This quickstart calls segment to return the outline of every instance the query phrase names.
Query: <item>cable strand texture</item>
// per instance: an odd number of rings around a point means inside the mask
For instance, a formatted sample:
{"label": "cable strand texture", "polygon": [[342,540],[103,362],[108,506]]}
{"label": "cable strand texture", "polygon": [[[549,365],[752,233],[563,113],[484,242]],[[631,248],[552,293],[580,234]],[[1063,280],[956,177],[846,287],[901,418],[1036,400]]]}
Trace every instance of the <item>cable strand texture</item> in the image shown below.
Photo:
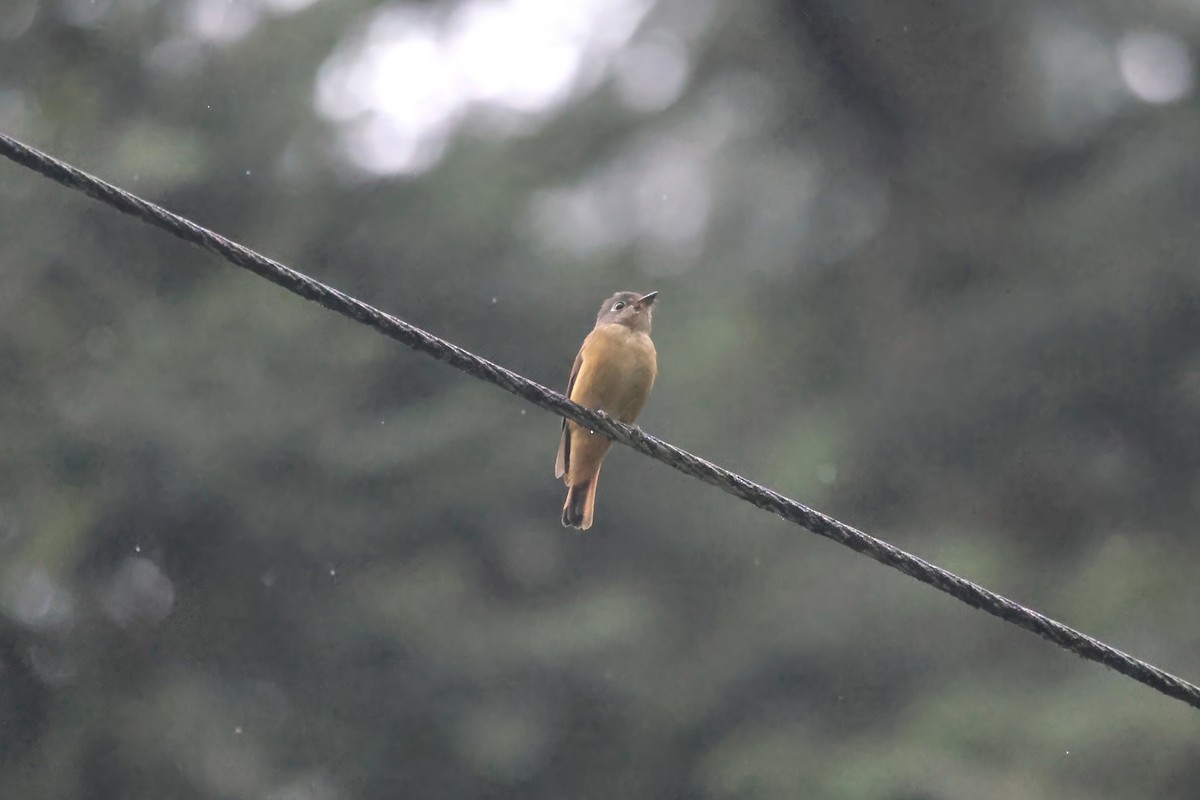
{"label": "cable strand texture", "polygon": [[572,420],[675,469],[899,571],[962,602],[1033,633],[1085,659],[1102,664],[1165,695],[1200,709],[1199,687],[961,577],[662,440],[576,404],[560,394],[208,230],[192,222],[0,133],[0,154],[40,174],[213,253],[304,298],[365,325],[409,347],[510,392],[532,404]]}

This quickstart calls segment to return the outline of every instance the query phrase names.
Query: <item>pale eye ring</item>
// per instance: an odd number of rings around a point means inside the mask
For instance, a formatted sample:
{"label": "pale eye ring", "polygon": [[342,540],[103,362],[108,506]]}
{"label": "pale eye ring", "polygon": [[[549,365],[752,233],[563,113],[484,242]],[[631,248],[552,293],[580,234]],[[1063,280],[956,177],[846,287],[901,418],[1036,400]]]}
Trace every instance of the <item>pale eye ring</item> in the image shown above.
{"label": "pale eye ring", "polygon": [[613,311],[620,311],[626,307],[626,303],[623,301],[617,301],[612,308]]}

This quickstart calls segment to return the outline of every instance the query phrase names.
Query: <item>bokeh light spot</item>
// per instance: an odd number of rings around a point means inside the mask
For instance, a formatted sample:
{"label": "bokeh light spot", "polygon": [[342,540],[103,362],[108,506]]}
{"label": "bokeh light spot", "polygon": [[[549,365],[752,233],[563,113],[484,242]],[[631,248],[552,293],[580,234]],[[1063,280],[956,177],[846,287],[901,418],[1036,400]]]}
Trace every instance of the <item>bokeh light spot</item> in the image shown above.
{"label": "bokeh light spot", "polygon": [[1187,96],[1191,91],[1193,83],[1193,67],[1186,47],[1176,36],[1155,32],[1135,32],[1126,35],[1120,41],[1117,48],[1120,73],[1129,91],[1146,103],[1165,104],[1175,102]]}

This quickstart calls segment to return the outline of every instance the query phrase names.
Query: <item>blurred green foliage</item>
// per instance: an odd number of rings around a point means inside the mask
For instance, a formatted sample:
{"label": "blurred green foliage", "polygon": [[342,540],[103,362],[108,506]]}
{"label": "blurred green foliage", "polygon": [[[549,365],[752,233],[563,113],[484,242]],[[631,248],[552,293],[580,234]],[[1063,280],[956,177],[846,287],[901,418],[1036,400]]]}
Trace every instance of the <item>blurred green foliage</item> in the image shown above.
{"label": "blurred green foliage", "polygon": [[[535,379],[559,387],[600,300],[617,289],[661,290],[655,335],[662,370],[642,426],[1192,680],[1200,676],[1200,585],[1194,580],[1200,507],[1200,170],[1193,65],[1200,10],[1186,3],[977,3],[624,0],[609,3],[460,0],[406,4],[287,0],[9,0],[0,7],[0,129]],[[0,171],[0,797],[320,800],[419,797],[1127,798],[1200,793],[1196,712],[621,449],[604,470],[595,528],[583,537],[558,527],[562,487],[552,479],[557,420],[10,164]]]}

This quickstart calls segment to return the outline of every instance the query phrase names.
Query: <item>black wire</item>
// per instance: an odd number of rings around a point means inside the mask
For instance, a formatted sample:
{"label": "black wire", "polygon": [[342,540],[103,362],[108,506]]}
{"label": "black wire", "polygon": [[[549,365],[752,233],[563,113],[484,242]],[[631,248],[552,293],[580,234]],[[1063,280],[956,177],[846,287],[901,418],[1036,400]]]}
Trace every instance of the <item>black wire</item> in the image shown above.
{"label": "black wire", "polygon": [[292,292],[372,328],[385,335],[522,398],[535,405],[572,420],[652,458],[811,531],[888,565],[969,605],[1040,636],[1081,657],[1106,666],[1168,696],[1200,709],[1200,688],[1154,666],[791,499],[648,434],[571,402],[563,395],[441,339],[425,331],[261,255],[0,133],[0,154],[40,174],[214,253]]}

